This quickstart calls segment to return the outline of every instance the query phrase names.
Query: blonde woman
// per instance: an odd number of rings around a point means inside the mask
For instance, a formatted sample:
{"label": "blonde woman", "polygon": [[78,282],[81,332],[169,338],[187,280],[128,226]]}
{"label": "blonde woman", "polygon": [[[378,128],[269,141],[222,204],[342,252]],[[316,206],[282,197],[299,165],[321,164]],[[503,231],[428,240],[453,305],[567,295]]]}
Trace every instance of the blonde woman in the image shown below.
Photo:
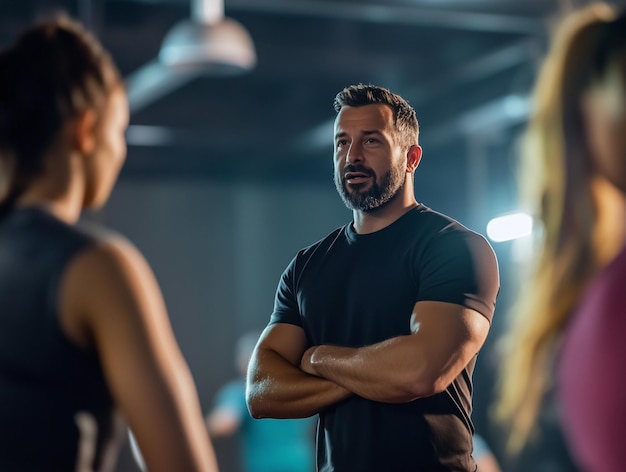
{"label": "blonde woman", "polygon": [[542,412],[547,400],[547,392],[554,391],[554,405],[569,450],[581,470],[596,472],[624,471],[622,428],[626,421],[626,405],[623,400],[623,360],[626,356],[626,344],[621,340],[626,328],[626,291],[623,286],[626,275],[626,49],[626,17],[606,4],[593,4],[569,15],[558,31],[540,73],[535,92],[534,110],[523,143],[524,179],[520,188],[525,190],[543,227],[534,272],[518,307],[515,323],[511,328],[509,350],[503,366],[502,396],[498,411],[500,418],[511,423],[512,431],[509,443],[511,451],[519,451],[532,437],[546,441],[540,427],[546,419]]}

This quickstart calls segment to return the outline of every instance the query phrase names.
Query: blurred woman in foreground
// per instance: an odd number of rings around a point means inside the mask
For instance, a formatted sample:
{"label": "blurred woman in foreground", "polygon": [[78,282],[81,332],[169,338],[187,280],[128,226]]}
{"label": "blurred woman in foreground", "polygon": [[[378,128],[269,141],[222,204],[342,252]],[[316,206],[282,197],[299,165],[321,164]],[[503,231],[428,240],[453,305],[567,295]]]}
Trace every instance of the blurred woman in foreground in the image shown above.
{"label": "blurred woman in foreground", "polygon": [[91,34],[66,16],[37,24],[23,33],[14,45],[0,53],[0,312],[0,471],[114,471],[119,445],[125,438],[124,419],[133,430],[150,471],[217,471],[214,455],[204,424],[192,377],[175,341],[157,282],[142,255],[124,238],[97,228],[84,229],[77,225],[82,209],[101,207],[108,198],[126,156],[125,130],[128,123],[128,101],[118,72],[109,55]]}

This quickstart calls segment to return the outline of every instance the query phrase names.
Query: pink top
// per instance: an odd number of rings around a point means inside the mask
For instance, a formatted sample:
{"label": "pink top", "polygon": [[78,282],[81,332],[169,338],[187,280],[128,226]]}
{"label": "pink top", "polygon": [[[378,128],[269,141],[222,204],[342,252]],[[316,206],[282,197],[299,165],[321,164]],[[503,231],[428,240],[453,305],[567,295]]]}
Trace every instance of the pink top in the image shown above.
{"label": "pink top", "polygon": [[558,366],[558,394],[561,405],[563,430],[571,451],[583,471],[590,472],[624,472],[626,468],[626,441],[625,437],[626,417],[626,250],[623,250],[596,278],[586,291],[574,313],[570,324],[565,334],[564,343]]}

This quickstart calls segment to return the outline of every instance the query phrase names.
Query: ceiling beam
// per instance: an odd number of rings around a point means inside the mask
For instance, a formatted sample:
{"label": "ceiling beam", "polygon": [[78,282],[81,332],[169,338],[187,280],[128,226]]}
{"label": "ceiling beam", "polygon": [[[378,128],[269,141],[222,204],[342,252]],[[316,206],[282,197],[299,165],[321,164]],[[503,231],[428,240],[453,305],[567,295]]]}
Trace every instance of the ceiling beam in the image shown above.
{"label": "ceiling beam", "polygon": [[326,2],[311,0],[226,0],[226,9],[232,11],[250,11],[260,13],[287,14],[341,20],[391,24],[404,24],[436,28],[445,28],[485,32],[504,33],[536,34],[543,31],[545,27],[544,23],[536,18],[524,17],[489,13],[465,12],[454,9],[440,9],[388,4],[358,4],[342,2]]}
{"label": "ceiling beam", "polygon": [[[413,107],[417,108],[428,101],[435,100],[455,88],[465,84],[484,79],[497,73],[531,60],[537,54],[538,48],[536,40],[529,39],[516,42],[496,49],[482,56],[472,59],[453,71],[434,77],[423,84],[412,87],[401,93],[405,99],[409,101]],[[294,139],[294,149],[306,148],[316,151],[321,148],[328,146],[334,123],[334,118],[318,125]],[[450,128],[441,128],[442,133],[438,133],[436,137],[443,136]],[[453,128],[460,126],[454,123]]]}
{"label": "ceiling beam", "polygon": [[465,84],[481,80],[505,70],[512,68],[531,61],[542,53],[541,45],[537,38],[530,38],[504,45],[478,57],[473,58],[452,71],[442,74],[411,88],[405,95],[414,107],[438,97],[455,88]]}
{"label": "ceiling beam", "polygon": [[135,113],[167,94],[181,87],[197,77],[200,73],[188,73],[178,72],[160,62],[157,58],[133,72],[125,80],[131,114]]}
{"label": "ceiling beam", "polygon": [[[544,22],[536,17],[465,11],[460,11],[450,6],[442,8],[422,7],[410,5],[387,4],[382,0],[380,4],[309,0],[225,0],[226,13],[234,11],[303,16],[350,21],[389,24],[404,24],[436,28],[444,28],[485,32],[517,34],[535,34],[544,30],[545,26]],[[189,5],[191,0],[116,0],[133,3]]]}

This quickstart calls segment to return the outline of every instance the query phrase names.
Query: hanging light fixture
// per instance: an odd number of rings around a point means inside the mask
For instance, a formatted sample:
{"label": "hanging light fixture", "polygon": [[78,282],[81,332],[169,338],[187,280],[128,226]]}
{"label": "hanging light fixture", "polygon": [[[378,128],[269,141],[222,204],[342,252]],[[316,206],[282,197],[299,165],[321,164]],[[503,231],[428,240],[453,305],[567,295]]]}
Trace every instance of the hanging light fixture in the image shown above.
{"label": "hanging light fixture", "polygon": [[170,30],[164,39],[159,54],[159,60],[165,65],[177,71],[184,72],[196,72],[212,75],[232,75],[244,73],[252,69],[256,63],[256,53],[251,37],[243,26],[238,22],[232,19],[224,17],[224,11],[223,0],[192,0],[192,18],[179,23]]}
{"label": "hanging light fixture", "polygon": [[175,25],[164,38],[158,57],[136,70],[126,78],[127,90],[131,111],[135,112],[147,106],[163,96],[179,88],[200,75],[221,76],[243,74],[253,69],[256,64],[256,53],[252,39],[244,27],[235,20],[224,17],[223,0],[191,0],[191,18]]}

